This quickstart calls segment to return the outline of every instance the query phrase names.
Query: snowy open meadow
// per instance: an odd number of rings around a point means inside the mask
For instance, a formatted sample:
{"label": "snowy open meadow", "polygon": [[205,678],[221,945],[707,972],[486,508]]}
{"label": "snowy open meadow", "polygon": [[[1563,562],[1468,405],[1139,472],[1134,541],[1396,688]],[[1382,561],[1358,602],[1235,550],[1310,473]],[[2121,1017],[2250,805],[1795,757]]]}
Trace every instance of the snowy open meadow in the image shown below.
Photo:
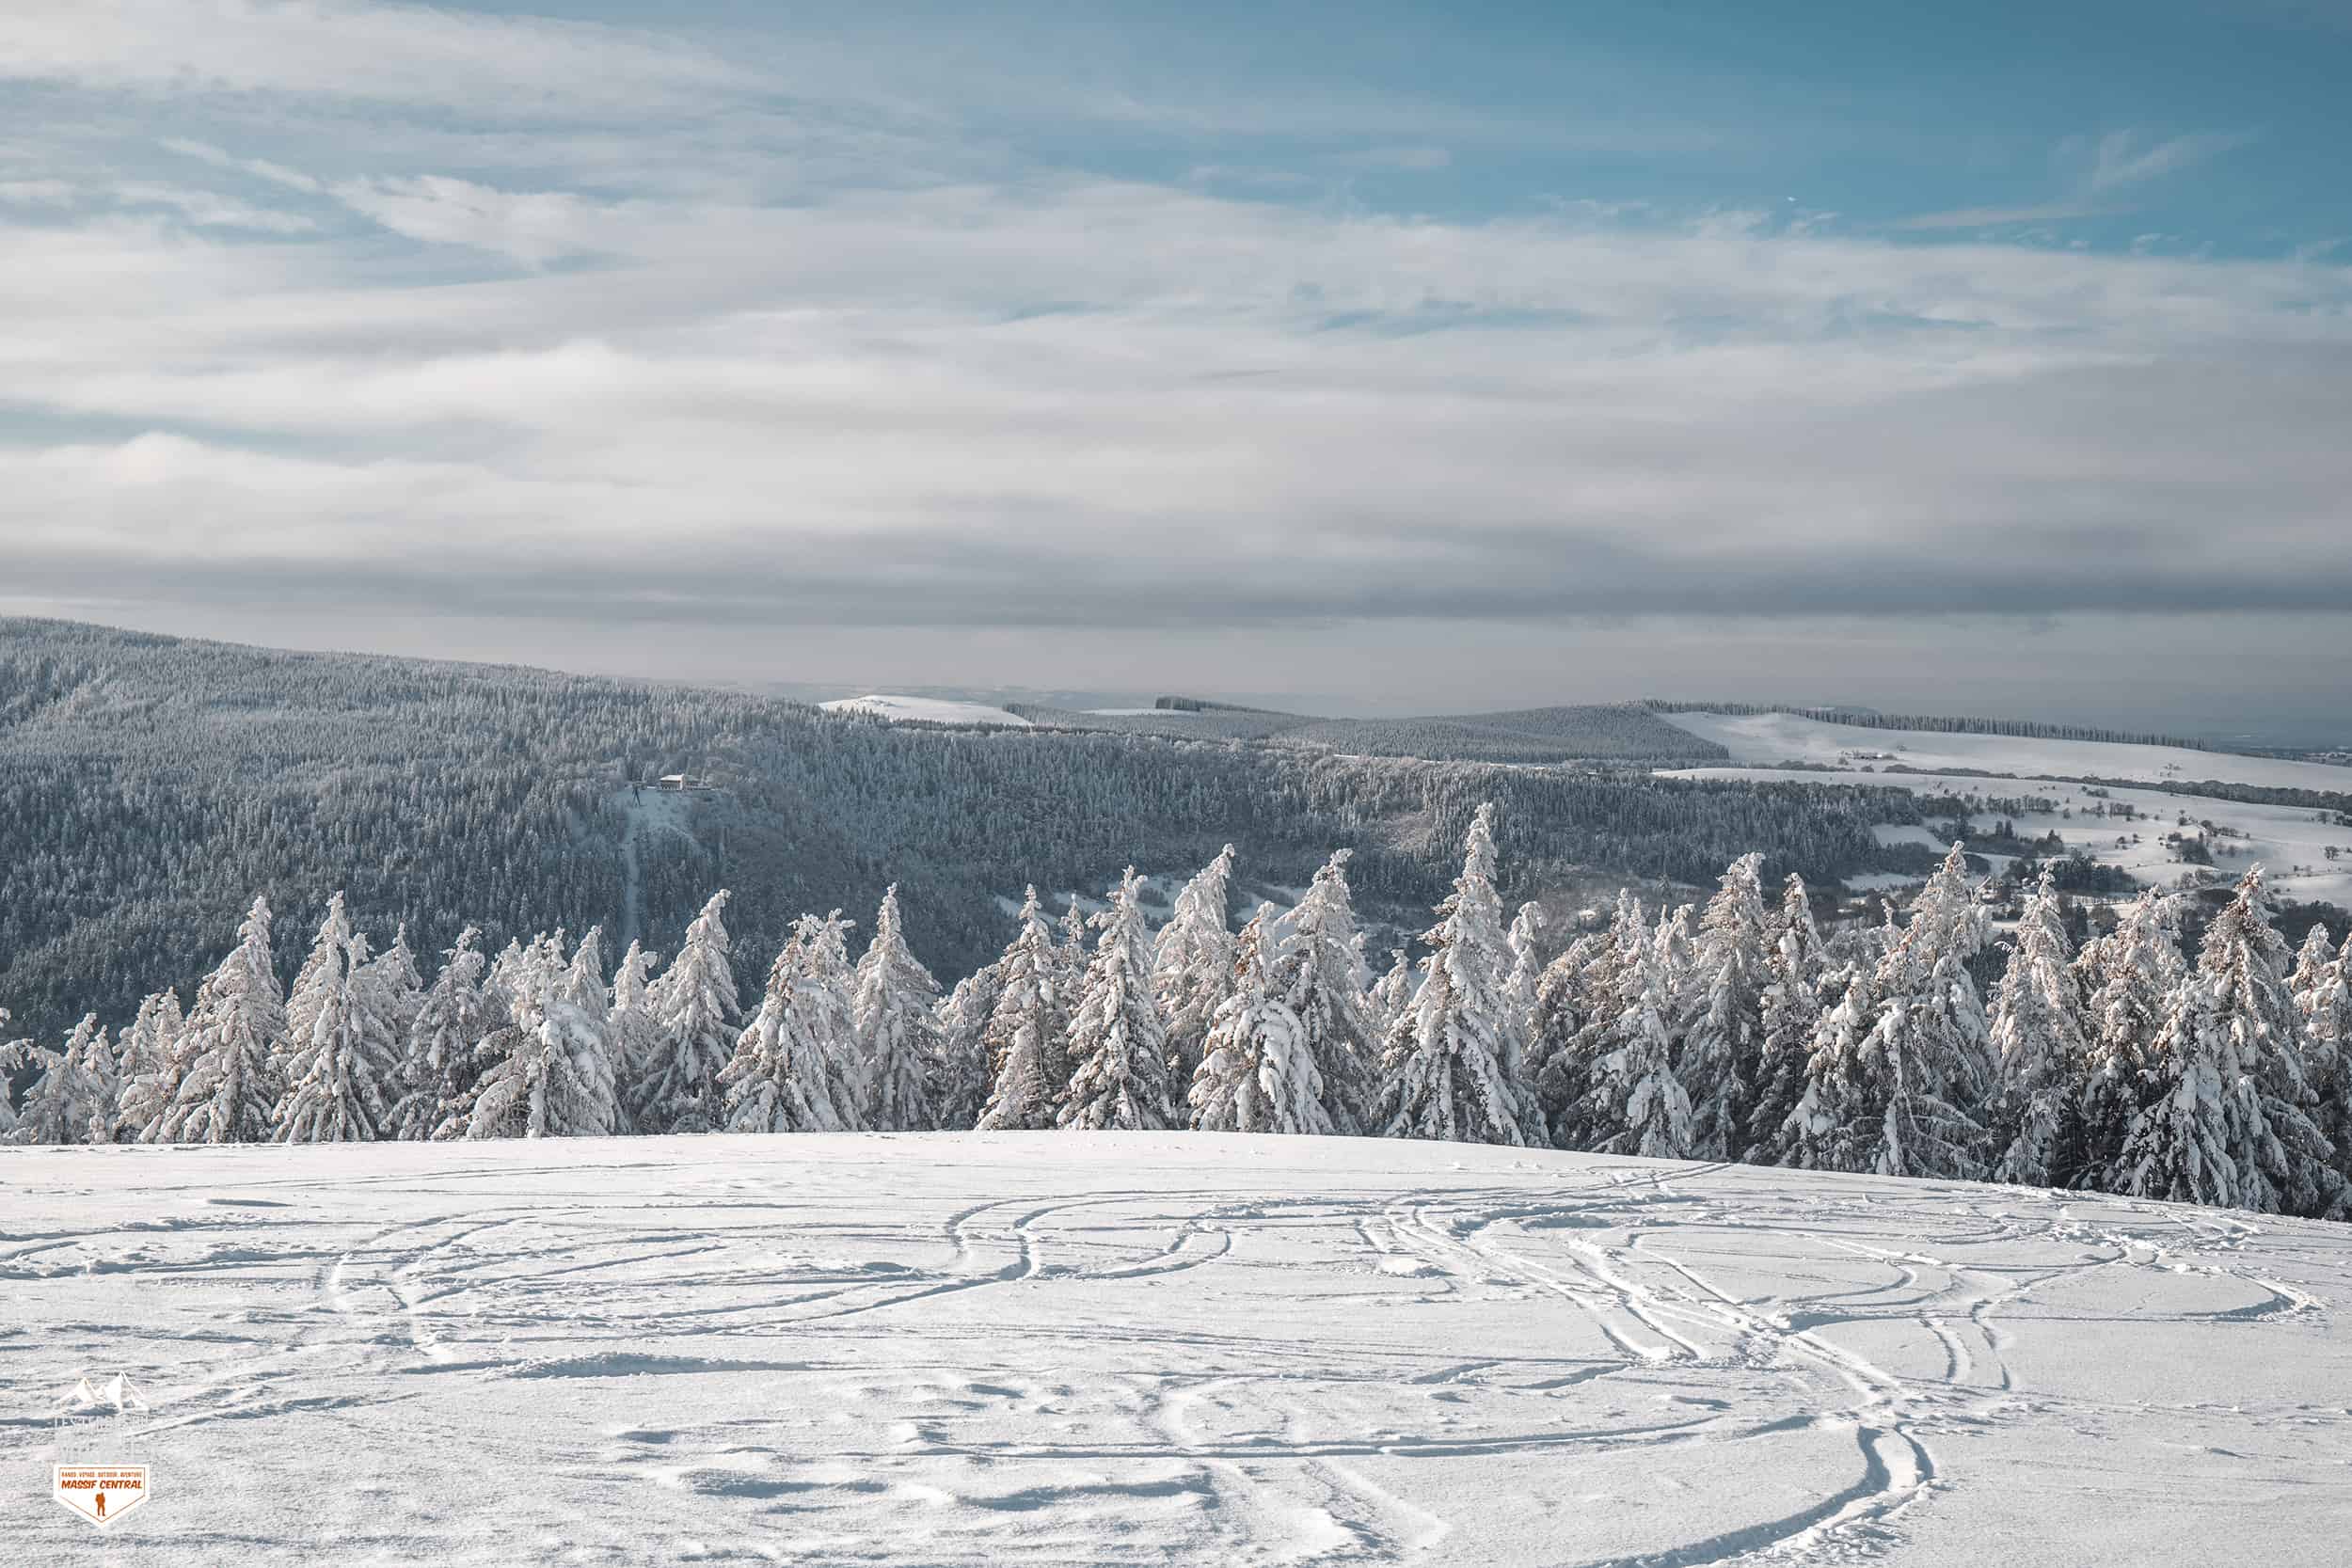
{"label": "snowy open meadow", "polygon": [[[2352,831],[2310,807],[2218,800],[2149,788],[2108,787],[2102,796],[2088,795],[2083,786],[2043,780],[1996,780],[1887,772],[1870,781],[1928,797],[1979,792],[1992,797],[2030,796],[2055,801],[2062,812],[2004,810],[1972,815],[1971,826],[1984,832],[2003,820],[2026,839],[2057,832],[2071,853],[2126,871],[2145,886],[2173,886],[2187,868],[2162,840],[2186,816],[2190,832],[2208,820],[2233,831],[2216,841],[2215,864],[2224,878],[2257,863],[2264,865],[2280,896],[2352,906]],[[1756,768],[1675,769],[1674,776],[1807,783],[1804,771]],[[1940,849],[1947,842],[1923,826],[1884,824],[1874,830],[1884,844],[1908,842]],[[1854,889],[1907,887],[1925,880],[1921,874],[1872,873],[1844,879]],[[2137,818],[2112,820],[2091,816],[2086,809],[2103,802],[2132,807]],[[2009,864],[2013,857],[1985,854],[1997,868]]]}
{"label": "snowy open meadow", "polygon": [[[2352,1535],[2352,1227],[2097,1196],[1398,1140],[1067,1132],[601,1139],[322,1147],[0,1148],[1,1539],[23,1563],[1382,1562],[1505,1564],[2320,1562]],[[83,1459],[152,1465],[152,1502],[103,1536],[48,1501],[48,1465]]]}
{"label": "snowy open meadow", "polygon": [[2104,778],[2161,784],[2207,781],[2332,792],[2352,789],[2352,769],[2333,764],[2159,745],[1884,728],[1834,722],[1785,712],[1744,714],[1677,712],[1661,716],[1677,727],[1726,747],[1735,764],[1769,768],[1794,762],[1838,770],[1867,770],[1896,762],[1905,770],[1959,769],[2026,778]]}

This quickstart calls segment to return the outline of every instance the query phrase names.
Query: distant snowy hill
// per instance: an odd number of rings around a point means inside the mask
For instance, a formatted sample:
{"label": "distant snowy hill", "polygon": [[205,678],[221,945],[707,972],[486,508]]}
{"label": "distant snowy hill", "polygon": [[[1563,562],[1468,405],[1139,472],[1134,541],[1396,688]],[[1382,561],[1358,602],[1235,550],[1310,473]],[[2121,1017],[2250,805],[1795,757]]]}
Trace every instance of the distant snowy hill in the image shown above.
{"label": "distant snowy hill", "polygon": [[1030,727],[1030,721],[1003,708],[967,702],[878,693],[824,702],[817,705],[831,712],[866,711],[895,721],[914,721],[963,725],[998,725],[1022,728]]}
{"label": "distant snowy hill", "polygon": [[1663,721],[1725,748],[1736,764],[1767,767],[1792,762],[1854,769],[1925,771],[1963,768],[2029,777],[2098,777],[2153,784],[2210,781],[2320,791],[2352,791],[2352,768],[2167,746],[1883,728],[1832,722],[1787,713],[1726,714],[1675,712],[1659,715]]}
{"label": "distant snowy hill", "polygon": [[[1437,1144],[1311,1138],[1052,1133],[600,1140],[311,1148],[0,1149],[0,1532],[20,1562],[582,1562],[1711,1564],[1728,1562],[2319,1563],[2352,1535],[2352,1489],[2341,1483],[2352,1398],[2352,1233],[2337,1227],[2093,1196]],[[40,1495],[47,1465],[86,1459],[151,1465],[153,1500],[103,1536]],[[128,1408],[72,1402],[123,1372]]]}

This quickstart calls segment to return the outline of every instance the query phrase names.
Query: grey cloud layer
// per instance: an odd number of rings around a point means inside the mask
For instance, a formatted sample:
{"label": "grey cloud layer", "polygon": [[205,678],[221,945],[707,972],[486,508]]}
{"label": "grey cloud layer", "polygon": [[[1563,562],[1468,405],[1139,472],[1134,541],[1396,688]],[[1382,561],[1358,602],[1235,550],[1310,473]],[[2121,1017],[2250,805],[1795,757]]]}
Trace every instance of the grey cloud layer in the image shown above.
{"label": "grey cloud layer", "polygon": [[[0,545],[20,594],[236,605],[278,602],[647,623],[1209,627],[1282,617],[1329,622],[1530,621],[1645,613],[1777,616],[2352,609],[2352,464],[2341,430],[2352,395],[2352,269],[2324,262],[2204,262],[1828,236],[1759,215],[1595,214],[1486,223],[1420,221],[1084,177],[973,148],[911,112],[850,132],[839,108],[800,119],[713,53],[614,31],[324,4],[246,8],[248,54],[198,53],[201,114],[147,43],[93,53],[72,10],[27,7],[6,27],[8,73],[121,97],[164,175],[59,156],[36,179],[1,182]],[[561,127],[469,132],[415,107],[451,101],[442,68],[498,79]],[[2103,148],[2116,183],[2220,148],[2188,140]],[[321,114],[312,99],[376,93],[412,106],[382,131]],[[257,90],[318,139],[258,135],[268,116],[215,103],[212,87]],[[169,30],[174,8],[120,5],[108,23]],[[730,157],[698,163],[722,125],[750,129]]]}

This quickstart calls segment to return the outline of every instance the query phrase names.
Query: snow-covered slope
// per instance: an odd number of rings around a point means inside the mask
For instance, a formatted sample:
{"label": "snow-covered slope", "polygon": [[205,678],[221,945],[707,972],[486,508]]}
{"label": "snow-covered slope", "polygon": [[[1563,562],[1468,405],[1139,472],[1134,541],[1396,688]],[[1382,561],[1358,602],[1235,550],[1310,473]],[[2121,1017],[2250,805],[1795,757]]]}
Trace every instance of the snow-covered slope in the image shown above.
{"label": "snow-covered slope", "polygon": [[[2352,1414],[2352,1229],[2094,1197],[1429,1144],[1322,1139],[1043,1134],[720,1138],[367,1147],[0,1149],[0,1533],[13,1560],[46,1563],[1127,1562],[1720,1563],[1761,1552],[1776,1562],[2293,1562],[2327,1560],[2352,1530],[2344,1452]],[[103,1538],[41,1495],[51,1459],[149,1463],[154,1499]],[[58,1397],[120,1371],[148,1408],[91,1413]]]}
{"label": "snow-covered slope", "polygon": [[[2028,840],[2057,832],[2070,851],[2126,871],[2144,885],[2169,886],[2189,869],[2163,841],[2168,832],[2199,833],[2206,821],[2230,831],[2213,841],[2214,874],[2229,881],[2257,863],[2266,866],[2273,888],[2281,897],[2352,906],[2352,829],[2334,821],[2333,814],[2301,806],[2249,804],[2145,788],[2113,787],[2095,797],[2080,786],[2051,782],[1988,780],[1884,772],[1867,782],[1932,796],[2031,797],[2052,802],[2056,810],[1987,812],[1972,817],[1972,830],[1985,832],[2003,820]],[[1820,776],[1801,770],[1718,768],[1678,770],[1677,776],[1804,783]],[[1876,831],[1881,843],[1916,843],[1941,851],[1947,844],[1924,827],[1883,825]],[[1846,878],[1847,886],[1858,890],[1916,884],[1924,877],[1877,874]],[[2129,805],[2138,816],[2127,820],[2098,815],[2103,809]]]}
{"label": "snow-covered slope", "polygon": [[2027,777],[2092,777],[2162,783],[2215,781],[2341,792],[2352,789],[2352,768],[2159,746],[1884,729],[1823,721],[1784,713],[1751,715],[1676,713],[1659,715],[1670,723],[1724,746],[1738,764],[1767,767],[1794,762],[1854,768],[1925,770],[1959,768]]}
{"label": "snow-covered slope", "polygon": [[866,711],[892,721],[923,721],[946,724],[1030,727],[1030,721],[1003,708],[967,702],[878,693],[824,702],[818,705],[828,711]]}

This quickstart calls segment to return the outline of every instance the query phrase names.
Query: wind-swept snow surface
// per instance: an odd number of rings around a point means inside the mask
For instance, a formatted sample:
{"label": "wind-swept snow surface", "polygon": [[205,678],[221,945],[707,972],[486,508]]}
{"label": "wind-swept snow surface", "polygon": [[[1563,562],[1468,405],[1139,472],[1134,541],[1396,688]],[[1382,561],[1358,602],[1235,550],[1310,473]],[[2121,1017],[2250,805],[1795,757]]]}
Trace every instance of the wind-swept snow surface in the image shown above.
{"label": "wind-swept snow surface", "polygon": [[[1761,1553],[1773,1562],[2287,1562],[2325,1560],[2352,1531],[2352,1228],[2120,1199],[1445,1144],[1183,1133],[645,1138],[301,1148],[0,1150],[0,1529],[10,1562],[664,1562],[706,1559],[898,1563],[1368,1562],[1705,1565]],[[43,1496],[52,1460],[150,1464],[154,1501],[103,1538]],[[121,1373],[148,1409],[72,1401]]]}

